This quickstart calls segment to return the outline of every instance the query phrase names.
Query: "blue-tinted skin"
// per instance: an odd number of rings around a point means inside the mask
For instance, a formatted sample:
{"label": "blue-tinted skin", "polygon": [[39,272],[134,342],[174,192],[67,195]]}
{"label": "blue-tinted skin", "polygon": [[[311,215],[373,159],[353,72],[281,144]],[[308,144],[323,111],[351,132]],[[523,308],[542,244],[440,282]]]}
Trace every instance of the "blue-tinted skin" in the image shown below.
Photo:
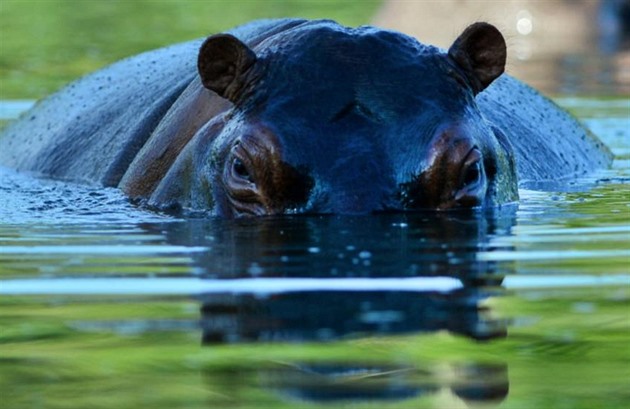
{"label": "blue-tinted skin", "polygon": [[[328,213],[361,213],[406,209],[493,206],[516,201],[518,181],[554,180],[578,176],[610,164],[610,152],[568,114],[527,86],[505,74],[476,95],[462,68],[442,50],[424,45],[402,34],[369,27],[349,29],[328,21],[274,20],[251,23],[231,31],[255,53],[257,59],[241,97],[233,105],[201,85],[196,65],[200,40],[131,57],[74,83],[41,103],[6,130],[0,141],[0,164],[49,176],[121,187],[126,193],[157,207],[175,206],[221,216],[305,212]],[[252,160],[244,165],[238,158],[244,156]]]}

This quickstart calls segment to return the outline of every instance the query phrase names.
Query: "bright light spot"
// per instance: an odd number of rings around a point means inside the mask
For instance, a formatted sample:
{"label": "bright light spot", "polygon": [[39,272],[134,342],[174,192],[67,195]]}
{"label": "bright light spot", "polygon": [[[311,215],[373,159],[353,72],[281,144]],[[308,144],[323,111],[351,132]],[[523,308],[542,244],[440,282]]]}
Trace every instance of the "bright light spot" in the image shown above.
{"label": "bright light spot", "polygon": [[527,35],[531,33],[533,29],[533,23],[531,14],[526,10],[522,10],[517,13],[517,19],[516,28],[520,35]]}

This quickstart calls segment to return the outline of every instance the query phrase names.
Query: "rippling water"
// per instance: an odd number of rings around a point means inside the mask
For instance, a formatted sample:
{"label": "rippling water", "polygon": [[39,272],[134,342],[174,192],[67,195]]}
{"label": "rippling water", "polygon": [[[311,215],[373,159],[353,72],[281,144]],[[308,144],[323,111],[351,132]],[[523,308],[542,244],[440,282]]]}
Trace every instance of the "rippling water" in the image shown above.
{"label": "rippling water", "polygon": [[630,405],[630,100],[560,99],[616,153],[613,168],[566,186],[525,186],[520,205],[476,213],[424,213],[354,217],[288,217],[233,221],[178,218],[136,209],[116,189],[101,189],[37,179],[0,168],[0,395],[6,408],[161,407],[263,408],[326,407],[460,408],[471,405],[510,408],[616,408]]}

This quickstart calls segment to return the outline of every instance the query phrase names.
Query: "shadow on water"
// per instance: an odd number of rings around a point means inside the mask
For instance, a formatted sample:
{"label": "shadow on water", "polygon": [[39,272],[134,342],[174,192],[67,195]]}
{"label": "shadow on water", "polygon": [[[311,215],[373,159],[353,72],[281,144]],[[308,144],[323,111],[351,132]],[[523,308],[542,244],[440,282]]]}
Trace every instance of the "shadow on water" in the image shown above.
{"label": "shadow on water", "polygon": [[[340,279],[425,277],[428,283],[426,288],[368,290],[364,289],[327,291],[305,290],[260,294],[205,293],[198,296],[201,306],[202,343],[209,348],[222,344],[249,342],[324,342],[404,334],[434,333],[444,331],[481,342],[507,337],[507,321],[495,318],[484,300],[506,293],[501,285],[504,275],[511,273],[510,264],[477,260],[477,251],[494,251],[493,238],[509,234],[515,219],[515,208],[508,208],[490,213],[459,213],[396,215],[382,215],[378,217],[303,217],[239,221],[202,221],[173,226],[165,231],[168,242],[176,246],[207,245],[208,251],[194,256],[199,275],[216,279],[255,278],[336,278]],[[448,377],[427,362],[382,365],[349,359],[318,362],[286,361],[258,370],[261,386],[289,399],[321,403],[375,401],[395,401],[434,395],[445,388],[466,402],[498,403],[507,397],[509,387],[507,363],[472,363],[448,365]],[[431,287],[431,278],[446,277],[458,280],[462,284],[450,289]],[[211,385],[214,373],[209,369],[206,375]],[[145,229],[151,232],[160,225],[145,225]]]}

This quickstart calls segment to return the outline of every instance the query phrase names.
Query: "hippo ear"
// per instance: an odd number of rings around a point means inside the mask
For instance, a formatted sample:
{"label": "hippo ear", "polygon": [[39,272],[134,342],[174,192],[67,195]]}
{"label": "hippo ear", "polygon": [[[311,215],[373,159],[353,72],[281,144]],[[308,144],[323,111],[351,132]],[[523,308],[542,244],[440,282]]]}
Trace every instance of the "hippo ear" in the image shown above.
{"label": "hippo ear", "polygon": [[479,22],[468,26],[464,31],[455,41],[448,51],[448,55],[467,73],[475,94],[479,93],[504,72],[507,54],[505,41],[502,35],[496,27],[487,23]]}
{"label": "hippo ear", "polygon": [[227,34],[219,34],[208,37],[201,46],[198,57],[198,69],[203,85],[222,97],[236,103],[246,82],[246,72],[256,63],[256,55],[250,48],[234,36]]}

